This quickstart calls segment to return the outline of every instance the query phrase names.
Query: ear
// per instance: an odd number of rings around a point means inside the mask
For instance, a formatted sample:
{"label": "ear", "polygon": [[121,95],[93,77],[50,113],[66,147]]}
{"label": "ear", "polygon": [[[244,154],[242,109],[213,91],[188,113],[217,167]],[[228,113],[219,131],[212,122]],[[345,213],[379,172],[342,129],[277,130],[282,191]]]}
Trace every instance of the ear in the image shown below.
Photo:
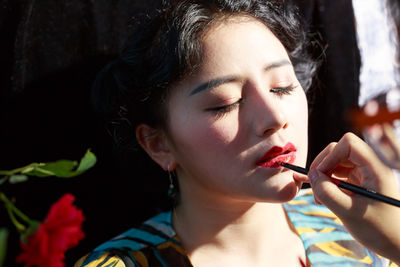
{"label": "ear", "polygon": [[176,166],[175,158],[171,152],[169,143],[165,134],[162,130],[152,128],[152,127],[146,124],[141,124],[136,127],[136,139],[140,145],[153,160],[165,170],[169,170],[172,171]]}

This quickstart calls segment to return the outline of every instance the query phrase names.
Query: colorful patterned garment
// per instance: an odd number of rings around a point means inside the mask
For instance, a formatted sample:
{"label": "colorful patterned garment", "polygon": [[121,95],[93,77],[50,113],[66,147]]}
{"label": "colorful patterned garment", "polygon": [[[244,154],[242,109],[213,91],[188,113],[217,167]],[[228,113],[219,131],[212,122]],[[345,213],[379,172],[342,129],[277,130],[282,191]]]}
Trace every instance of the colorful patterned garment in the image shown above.
{"label": "colorful patterned garment", "polygon": [[[283,206],[303,242],[309,262],[313,267],[348,266],[373,266],[380,267],[386,266],[393,267],[398,266],[371,252],[358,243],[346,230],[338,218],[324,206],[315,204],[313,196],[309,190],[306,194],[297,197]],[[119,236],[101,245],[89,254],[78,261],[74,266],[101,267],[124,267],[139,266],[143,267],[168,266],[180,266],[184,267],[192,265],[177,237],[171,223],[171,212],[164,212],[143,223],[141,227],[131,229]]]}

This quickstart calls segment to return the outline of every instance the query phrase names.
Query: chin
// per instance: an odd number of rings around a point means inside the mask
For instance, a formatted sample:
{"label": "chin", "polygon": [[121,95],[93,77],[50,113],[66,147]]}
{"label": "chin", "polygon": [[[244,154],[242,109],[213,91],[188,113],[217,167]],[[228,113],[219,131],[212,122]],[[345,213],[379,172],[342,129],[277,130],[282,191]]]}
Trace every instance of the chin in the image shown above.
{"label": "chin", "polygon": [[298,184],[294,182],[293,182],[286,184],[284,187],[276,188],[273,190],[270,189],[268,194],[265,190],[262,194],[263,196],[258,198],[255,202],[261,202],[278,203],[282,203],[290,201],[294,198],[295,198],[300,188]]}
{"label": "chin", "polygon": [[294,182],[289,183],[285,186],[284,187],[277,190],[275,197],[275,202],[280,203],[291,201],[294,197],[295,198],[300,189],[301,185],[293,181]]}

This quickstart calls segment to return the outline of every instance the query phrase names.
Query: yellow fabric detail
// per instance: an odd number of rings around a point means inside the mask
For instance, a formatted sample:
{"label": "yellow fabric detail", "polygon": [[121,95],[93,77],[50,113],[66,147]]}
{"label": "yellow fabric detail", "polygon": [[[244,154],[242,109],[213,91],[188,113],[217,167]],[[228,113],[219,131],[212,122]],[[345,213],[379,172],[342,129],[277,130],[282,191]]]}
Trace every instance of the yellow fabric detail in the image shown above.
{"label": "yellow fabric detail", "polygon": [[292,200],[288,202],[288,204],[293,205],[301,205],[308,204],[308,202],[304,200]]}
{"label": "yellow fabric detail", "polygon": [[338,224],[343,225],[342,221],[338,218],[337,218],[333,221]]}
{"label": "yellow fabric detail", "polygon": [[82,265],[88,254],[84,256],[79,259],[74,265],[74,267],[80,267]]}
{"label": "yellow fabric detail", "polygon": [[399,267],[399,265],[395,264],[397,263],[391,262],[389,266],[390,267]]}
{"label": "yellow fabric detail", "polygon": [[300,234],[306,233],[315,232],[315,230],[311,228],[303,227],[301,228],[296,228],[297,233]]}
{"label": "yellow fabric detail", "polygon": [[[102,255],[97,259],[93,261],[86,265],[84,266],[91,267],[97,267],[101,266],[98,264],[102,263],[101,267],[102,266],[117,267],[126,267],[124,263],[116,256],[111,257],[105,262],[103,262],[109,254],[110,253],[106,253]],[[77,261],[74,265],[74,267],[78,267],[82,266],[83,263],[87,256],[87,255]]]}
{"label": "yellow fabric detail", "polygon": [[142,267],[147,267],[149,266],[148,261],[146,257],[143,253],[144,252],[138,251],[131,251],[132,254],[135,259],[140,265]]}
{"label": "yellow fabric detail", "polygon": [[331,212],[321,211],[311,211],[309,212],[305,212],[304,214],[306,215],[315,216],[331,218],[335,219],[338,217]]}
{"label": "yellow fabric detail", "polygon": [[337,229],[333,227],[330,228],[325,228],[320,231],[321,233],[325,232],[325,233],[334,231],[335,230]]}
{"label": "yellow fabric detail", "polygon": [[342,256],[360,260],[361,261],[368,264],[372,264],[373,263],[372,259],[368,256],[367,256],[363,259],[359,259],[353,252],[332,241],[330,242],[319,243],[315,244],[315,245],[323,251],[330,255],[337,256]]}
{"label": "yellow fabric detail", "polygon": [[372,264],[373,263],[372,259],[368,256],[365,257],[365,258],[361,260],[363,262],[367,264]]}
{"label": "yellow fabric detail", "polygon": [[342,225],[344,225],[343,224],[339,218],[334,214],[332,212],[322,211],[311,211],[309,212],[304,212],[305,215],[315,216],[322,217],[332,218],[334,222],[339,224]]}
{"label": "yellow fabric detail", "polygon": [[163,243],[157,246],[158,249],[166,249],[164,248],[172,247],[181,254],[184,255],[186,255],[186,251],[180,246],[177,245],[172,242],[168,241],[168,242]]}

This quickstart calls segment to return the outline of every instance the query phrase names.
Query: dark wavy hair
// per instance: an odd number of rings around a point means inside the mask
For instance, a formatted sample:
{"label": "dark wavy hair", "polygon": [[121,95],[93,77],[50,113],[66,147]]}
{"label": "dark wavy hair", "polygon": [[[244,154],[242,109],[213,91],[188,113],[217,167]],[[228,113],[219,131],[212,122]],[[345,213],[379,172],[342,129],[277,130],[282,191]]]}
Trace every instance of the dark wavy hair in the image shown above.
{"label": "dark wavy hair", "polygon": [[[155,128],[164,127],[167,115],[165,104],[171,85],[195,70],[201,64],[202,56],[202,37],[205,31],[212,25],[233,16],[249,16],[257,19],[266,25],[283,44],[293,64],[296,75],[305,91],[309,88],[317,64],[309,57],[306,51],[307,38],[299,23],[296,7],[283,0],[172,0],[164,2],[160,9],[155,10],[154,14],[144,16],[137,20],[134,30],[124,49],[115,60],[108,64],[99,74],[93,86],[93,98],[96,109],[105,115],[113,125],[112,132],[117,145],[129,148],[134,138],[134,128],[141,123],[145,123]],[[120,126],[128,124],[130,128]]]}

